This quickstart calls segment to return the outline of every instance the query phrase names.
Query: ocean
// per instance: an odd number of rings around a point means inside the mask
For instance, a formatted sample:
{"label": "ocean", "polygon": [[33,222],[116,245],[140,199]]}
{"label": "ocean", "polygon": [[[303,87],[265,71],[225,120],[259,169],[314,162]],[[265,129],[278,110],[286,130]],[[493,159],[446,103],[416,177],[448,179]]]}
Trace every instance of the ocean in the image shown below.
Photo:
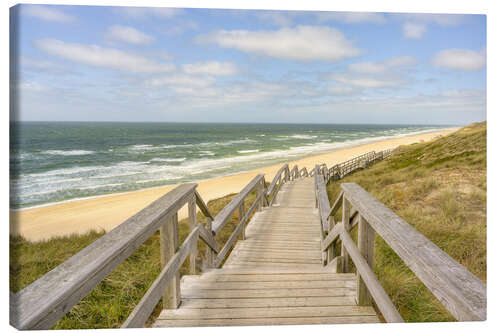
{"label": "ocean", "polygon": [[390,125],[339,125],[285,124],[242,124],[146,123],[72,122],[10,122],[10,208],[24,208],[74,199],[142,189],[203,179],[231,174],[288,161],[315,154],[337,150],[341,148],[384,139],[411,135],[444,128],[444,126]]}

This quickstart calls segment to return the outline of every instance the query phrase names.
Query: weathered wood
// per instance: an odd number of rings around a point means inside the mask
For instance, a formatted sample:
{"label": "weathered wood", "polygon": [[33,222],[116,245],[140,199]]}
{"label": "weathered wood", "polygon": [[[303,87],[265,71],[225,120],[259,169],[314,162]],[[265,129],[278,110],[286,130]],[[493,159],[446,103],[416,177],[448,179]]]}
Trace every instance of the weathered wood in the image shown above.
{"label": "weathered wood", "polygon": [[225,282],[187,280],[183,282],[183,287],[199,290],[205,289],[212,290],[246,290],[255,289],[259,290],[270,289],[288,289],[292,288],[307,289],[318,289],[323,288],[327,289],[334,288],[354,288],[356,285],[356,281],[348,280],[313,281],[255,281],[250,283],[247,281]]}
{"label": "weathered wood", "polygon": [[273,179],[268,188],[267,194],[266,194],[268,197],[273,193],[275,188],[278,181],[281,180],[282,174],[284,171],[285,173],[288,168],[288,164],[285,164],[280,168]]}
{"label": "weathered wood", "polygon": [[[160,229],[160,255],[161,267],[164,268],[175,254],[178,247],[178,214],[174,214],[169,220],[164,223]],[[178,307],[181,301],[180,292],[180,274],[177,272],[163,294],[163,309],[174,309]]]}
{"label": "weathered wood", "polygon": [[320,215],[322,228],[324,233],[328,231],[328,225],[329,227],[328,219],[330,211],[330,206],[323,177],[315,176],[316,182],[316,188],[318,204],[318,207]]}
{"label": "weathered wood", "polygon": [[205,251],[206,260],[205,264],[206,268],[215,268],[215,257],[218,252],[218,245],[216,239],[212,235],[212,219],[209,217],[207,217],[206,226],[205,224],[205,229],[200,228],[200,238],[202,238],[208,246],[207,246]]}
{"label": "weathered wood", "polygon": [[251,181],[245,187],[239,194],[234,197],[228,205],[227,205],[218,213],[213,222],[213,230],[215,234],[218,234],[225,225],[230,218],[239,207],[240,203],[250,194],[264,177],[262,174],[259,174]]}
{"label": "weathered wood", "polygon": [[485,284],[402,219],[358,185],[353,183],[345,183],[341,185],[345,195],[360,212],[360,213],[372,227],[398,255],[457,320],[463,321],[486,320],[486,288]]}
{"label": "weathered wood", "polygon": [[[344,193],[342,197],[342,221],[343,229],[347,234],[350,230],[350,219],[349,221],[350,215],[350,205]],[[342,263],[343,264],[342,271],[343,273],[347,273],[348,269],[349,255],[344,245],[344,243],[342,240],[341,253],[342,258],[343,256]]]}
{"label": "weathered wood", "polygon": [[182,295],[183,299],[202,298],[218,299],[219,298],[241,298],[243,292],[246,298],[259,298],[282,297],[322,297],[345,296],[355,296],[355,289],[344,288],[316,289],[297,289],[291,288],[289,289],[283,288],[281,289],[267,289],[265,290],[251,289],[243,291],[241,290],[216,290],[206,289],[202,290],[186,289]]}
{"label": "weathered wood", "polygon": [[341,206],[342,204],[343,196],[343,192],[341,191],[338,196],[330,210],[330,211],[328,214],[328,216],[333,216]]}
{"label": "weathered wood", "polygon": [[303,298],[293,297],[250,299],[246,298],[234,299],[189,299],[182,303],[183,308],[191,308],[195,309],[208,308],[258,308],[281,307],[289,307],[293,306],[300,307],[321,306],[356,305],[354,297],[346,296],[340,296],[336,297],[319,297]]}
{"label": "weathered wood", "polygon": [[303,317],[281,318],[244,318],[222,319],[202,319],[180,320],[165,320],[161,317],[153,327],[190,327],[195,326],[199,327],[228,326],[249,326],[256,325],[260,326],[265,325],[311,325],[315,324],[319,325],[334,324],[349,324],[372,323],[378,323],[379,321],[377,315],[365,315],[361,316],[346,316],[324,317]]}
{"label": "weathered wood", "polygon": [[341,237],[342,243],[346,250],[349,254],[363,280],[373,299],[377,305],[379,310],[387,322],[404,322],[404,321],[383,288],[378,281],[373,271],[359,251],[355,244],[350,237],[349,233],[344,230],[341,233]]}
{"label": "weathered wood", "polygon": [[[250,216],[255,210],[258,204],[260,198],[258,196],[253,204],[252,204],[243,218],[242,218],[230,237],[217,256],[215,263],[215,267],[219,267],[229,251],[232,247],[238,236],[244,227],[245,227],[246,223]],[[259,194],[264,196],[264,193]]]}
{"label": "weathered wood", "polygon": [[[196,215],[196,200],[194,194],[193,196],[188,202],[188,215],[190,232],[194,230],[197,226]],[[196,274],[196,265],[197,251],[197,247],[192,247],[191,250],[189,261],[189,270],[190,274]]]}
{"label": "weathered wood", "polygon": [[[238,217],[241,224],[242,221],[244,225],[247,222],[242,220],[245,216],[245,214],[244,201],[242,201],[239,207]],[[245,231],[246,227],[244,226],[241,231],[240,235],[240,239],[243,240],[245,240]],[[256,200],[257,205],[259,204],[259,200]]]}
{"label": "weathered wood", "polygon": [[163,292],[182,265],[190,253],[192,248],[196,247],[198,239],[199,231],[203,226],[198,225],[188,236],[185,240],[177,253],[172,257],[168,263],[162,270],[151,286],[138,304],[134,309],[122,326],[122,328],[138,328],[143,327],[154,308],[160,299]]}
{"label": "weathered wood", "polygon": [[324,240],[322,240],[321,247],[322,251],[326,251],[339,236],[341,231],[345,228],[344,227],[343,223],[337,223],[332,230],[328,233],[327,238],[326,236]]}
{"label": "weathered wood", "polygon": [[199,193],[196,191],[195,190],[196,202],[197,206],[198,206],[205,217],[209,218],[213,221],[214,219],[207,206],[204,201],[201,197]]}
{"label": "weathered wood", "polygon": [[215,238],[209,230],[210,230],[212,221],[207,221],[205,228],[200,229],[200,237],[208,246],[213,252],[218,253],[218,246],[217,242]]}
{"label": "weathered wood", "polygon": [[197,319],[201,318],[208,319],[220,319],[225,318],[229,319],[236,318],[285,318],[308,317],[342,316],[355,315],[376,315],[372,307],[348,306],[341,306],[317,307],[297,307],[265,308],[251,308],[243,309],[239,308],[209,309],[189,309],[165,310],[161,313],[163,318],[172,320],[181,319]]}
{"label": "weathered wood", "polygon": [[[358,245],[359,251],[366,261],[369,267],[373,270],[374,258],[374,242],[375,236],[373,228],[368,224],[364,218],[360,217],[358,224]],[[360,273],[357,271],[357,298],[358,304],[363,306],[371,304],[371,298],[368,290],[366,286]]]}
{"label": "weathered wood", "polygon": [[11,300],[15,305],[11,308],[10,319],[13,326],[19,329],[49,329],[81,299],[87,295],[91,290],[132,253],[159,228],[164,222],[172,217],[187,201],[193,194],[196,184],[182,184],[163,196],[97,240],[75,255],[16,294]]}

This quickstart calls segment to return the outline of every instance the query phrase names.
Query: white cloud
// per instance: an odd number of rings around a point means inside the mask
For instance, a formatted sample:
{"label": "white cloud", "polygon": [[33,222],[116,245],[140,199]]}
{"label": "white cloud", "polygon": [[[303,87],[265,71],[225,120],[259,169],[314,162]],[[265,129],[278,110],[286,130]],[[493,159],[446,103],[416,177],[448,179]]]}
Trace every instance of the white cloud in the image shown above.
{"label": "white cloud", "polygon": [[263,11],[258,11],[257,14],[256,14],[258,18],[264,22],[273,24],[277,26],[285,27],[290,26],[293,24],[293,20],[295,16],[296,16],[294,12],[267,11],[261,12]]}
{"label": "white cloud", "polygon": [[28,16],[33,17],[47,21],[57,22],[62,23],[69,23],[75,21],[74,17],[50,6],[50,7],[46,6],[36,5],[21,5],[21,13]]}
{"label": "white cloud", "polygon": [[199,62],[192,64],[187,64],[183,65],[183,71],[188,74],[202,74],[218,76],[229,76],[237,74],[238,71],[236,66],[233,63],[229,62],[205,61],[207,62]]}
{"label": "white cloud", "polygon": [[68,43],[54,39],[43,39],[35,41],[36,46],[44,52],[79,63],[92,66],[118,70],[127,72],[140,73],[165,72],[173,70],[176,66],[166,63],[160,63],[143,57],[118,50],[109,48],[105,48],[95,45],[91,45],[72,43]]}
{"label": "white cloud", "polygon": [[357,76],[338,74],[333,74],[329,77],[341,83],[353,86],[364,88],[376,88],[396,86],[401,84],[402,82],[400,79],[391,77],[375,77],[361,76]]}
{"label": "white cloud", "polygon": [[404,67],[416,65],[417,61],[413,57],[407,56],[400,56],[388,59],[383,62],[363,62],[350,64],[348,67],[349,71],[358,73],[369,74],[381,74],[385,73],[391,69],[398,67]]}
{"label": "white cloud", "polygon": [[357,90],[357,89],[351,86],[345,85],[331,85],[333,86],[328,86],[326,87],[326,91],[334,95],[350,95],[358,91]]}
{"label": "white cloud", "polygon": [[417,23],[405,23],[403,26],[403,33],[406,38],[415,39],[421,39],[426,31],[427,31],[427,29],[426,25]]}
{"label": "white cloud", "polygon": [[375,23],[379,24],[387,22],[386,21],[384,14],[380,13],[370,12],[321,12],[317,14],[318,19],[320,22],[331,21],[337,21],[345,23]]}
{"label": "white cloud", "polygon": [[434,66],[439,67],[443,67],[460,70],[467,71],[476,71],[481,69],[485,67],[486,63],[486,57],[485,50],[478,52],[462,49],[450,49],[446,50],[443,50],[439,52],[433,57],[432,62]]}
{"label": "white cloud", "polygon": [[112,25],[114,26],[109,27],[107,33],[108,38],[128,43],[135,44],[149,44],[153,42],[155,38],[140,31],[132,27],[126,26],[116,25]]}
{"label": "white cloud", "polygon": [[136,19],[146,19],[151,17],[160,18],[170,18],[178,15],[183,14],[183,10],[178,8],[160,7],[119,7],[114,10],[127,18]]}
{"label": "white cloud", "polygon": [[208,77],[201,77],[182,74],[173,75],[162,77],[158,77],[147,81],[147,85],[155,87],[166,86],[174,86],[178,88],[194,88],[207,87],[213,84],[216,81],[212,78]]}
{"label": "white cloud", "polygon": [[222,47],[235,49],[246,52],[259,54],[277,58],[304,61],[322,60],[327,61],[338,61],[347,58],[357,56],[361,52],[338,30],[330,27],[310,26],[299,26],[295,28],[283,28],[275,31],[221,30],[206,35],[198,36],[197,41],[201,43],[215,43]]}

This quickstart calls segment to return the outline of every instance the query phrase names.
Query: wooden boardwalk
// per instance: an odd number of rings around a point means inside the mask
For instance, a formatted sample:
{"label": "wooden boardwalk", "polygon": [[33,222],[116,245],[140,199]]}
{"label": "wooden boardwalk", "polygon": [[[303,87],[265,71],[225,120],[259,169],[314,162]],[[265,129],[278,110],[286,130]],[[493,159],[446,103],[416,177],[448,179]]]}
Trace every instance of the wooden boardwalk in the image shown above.
{"label": "wooden boardwalk", "polygon": [[221,268],[212,270],[201,275],[192,275],[184,276],[181,281],[181,303],[178,309],[163,310],[153,326],[157,327],[200,326],[324,324],[378,322],[379,320],[371,306],[357,306],[356,301],[356,274],[345,273],[338,274],[323,266],[321,246],[321,231],[318,210],[315,205],[314,178],[308,177],[298,179],[283,185],[277,195],[275,204],[256,213],[245,230],[245,240],[239,240]]}
{"label": "wooden boardwalk", "polygon": [[[365,323],[378,322],[380,317],[387,322],[405,322],[373,271],[375,234],[379,235],[458,321],[486,320],[486,285],[405,221],[355,183],[343,183],[336,199],[328,197],[326,185],[389,156],[391,151],[367,153],[328,168],[325,164],[315,166],[314,170],[283,165],[269,184],[262,174],[257,175],[214,217],[196,189],[197,184],[181,184],[19,292],[10,296],[10,322],[16,328],[26,330],[51,328],[76,304],[87,295],[121,263],[156,232],[160,231],[160,256],[162,270],[123,324],[123,328],[144,327],[161,298],[164,309],[152,326],[159,327]],[[190,232],[180,245],[178,210],[188,205]],[[225,244],[219,244],[216,237],[237,213],[238,220]],[[180,268],[189,259],[189,274],[180,278]],[[203,274],[196,275],[198,258],[202,259]],[[200,241],[205,243],[204,255],[198,254]],[[197,215],[197,208],[203,216],[204,224]],[[244,200],[253,194],[253,203]],[[357,243],[352,239],[357,232]],[[379,317],[373,309],[375,303]]]}

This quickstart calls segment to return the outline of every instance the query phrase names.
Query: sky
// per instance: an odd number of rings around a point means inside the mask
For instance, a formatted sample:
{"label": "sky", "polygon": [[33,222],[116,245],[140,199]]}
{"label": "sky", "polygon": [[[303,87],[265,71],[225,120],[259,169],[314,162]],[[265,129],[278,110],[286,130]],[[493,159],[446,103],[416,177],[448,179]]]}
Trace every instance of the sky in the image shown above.
{"label": "sky", "polygon": [[296,11],[243,10],[44,5],[18,5],[11,8],[11,119],[28,121],[229,122],[298,123],[449,124],[461,125],[486,119],[486,15]]}

